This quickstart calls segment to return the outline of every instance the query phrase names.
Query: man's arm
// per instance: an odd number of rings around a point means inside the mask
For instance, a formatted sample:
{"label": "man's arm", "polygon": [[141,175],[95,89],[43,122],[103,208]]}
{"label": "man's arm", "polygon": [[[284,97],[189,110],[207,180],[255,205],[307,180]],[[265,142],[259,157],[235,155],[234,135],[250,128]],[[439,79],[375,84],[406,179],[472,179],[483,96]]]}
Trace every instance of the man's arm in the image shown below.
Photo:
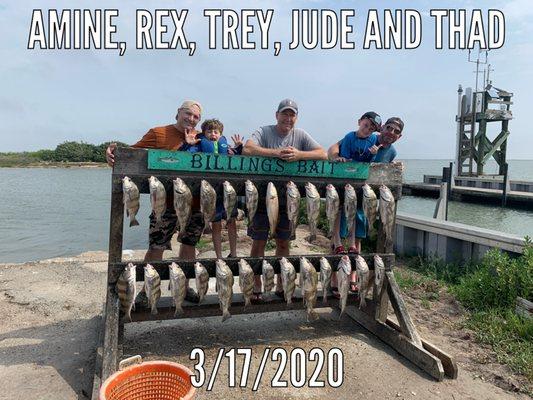
{"label": "man's arm", "polygon": [[323,147],[319,147],[313,150],[304,151],[300,151],[300,153],[298,159],[301,160],[327,160],[328,158],[327,154],[324,148]]}
{"label": "man's arm", "polygon": [[245,144],[242,151],[242,155],[252,156],[275,157],[280,157],[280,149],[271,149],[262,147],[256,143],[252,139],[248,139]]}

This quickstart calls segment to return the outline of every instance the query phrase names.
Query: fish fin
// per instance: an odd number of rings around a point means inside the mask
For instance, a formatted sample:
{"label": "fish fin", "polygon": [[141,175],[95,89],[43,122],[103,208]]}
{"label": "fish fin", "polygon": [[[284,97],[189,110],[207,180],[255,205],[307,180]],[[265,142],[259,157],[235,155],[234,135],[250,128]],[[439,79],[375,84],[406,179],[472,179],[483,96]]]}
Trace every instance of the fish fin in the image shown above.
{"label": "fish fin", "polygon": [[315,310],[311,310],[311,311],[307,313],[307,322],[313,322],[319,319],[319,317]]}
{"label": "fish fin", "polygon": [[228,319],[231,318],[231,313],[230,315],[229,311],[225,311],[224,313],[223,311],[223,315],[222,322],[224,322]]}
{"label": "fish fin", "polygon": [[138,226],[140,225],[138,221],[137,221],[135,217],[130,221],[129,227],[130,225],[130,227],[134,226]]}

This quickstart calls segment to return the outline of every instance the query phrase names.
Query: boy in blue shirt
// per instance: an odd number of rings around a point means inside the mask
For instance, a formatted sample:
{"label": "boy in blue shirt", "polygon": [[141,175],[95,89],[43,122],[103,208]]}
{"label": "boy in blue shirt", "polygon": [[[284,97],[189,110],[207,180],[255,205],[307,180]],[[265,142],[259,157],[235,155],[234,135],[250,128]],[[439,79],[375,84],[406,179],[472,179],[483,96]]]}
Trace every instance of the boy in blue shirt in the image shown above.
{"label": "boy in blue shirt", "polygon": [[[378,140],[378,135],[374,132],[379,131],[381,124],[381,119],[379,115],[372,110],[363,114],[358,121],[358,130],[349,132],[339,143],[339,154],[334,160],[340,162],[354,161],[359,162],[372,162],[374,159],[380,147]],[[332,249],[335,254],[347,254],[345,253],[359,254],[361,250],[361,239],[365,238],[368,230],[368,222],[361,207],[358,207],[356,214],[352,232],[347,232],[346,219],[342,211],[335,224],[332,242]],[[350,245],[347,253],[342,243],[341,237],[345,238],[349,235]],[[354,271],[351,277],[351,290],[356,291],[356,277]]]}
{"label": "boy in blue shirt", "polygon": [[[201,126],[202,133],[196,138],[199,140],[197,144],[187,148],[187,151],[194,153],[199,152],[220,154],[233,155],[237,155],[241,154],[243,146],[243,139],[238,135],[231,136],[235,145],[234,149],[228,146],[227,139],[222,135],[224,126],[218,119],[211,119],[203,122]],[[235,207],[232,215],[227,217],[223,203],[223,197],[218,194],[217,200],[215,216],[211,224],[213,245],[217,258],[222,258],[221,233],[222,226],[221,221],[226,219],[230,249],[229,257],[236,257],[237,229],[236,227],[237,207]]]}

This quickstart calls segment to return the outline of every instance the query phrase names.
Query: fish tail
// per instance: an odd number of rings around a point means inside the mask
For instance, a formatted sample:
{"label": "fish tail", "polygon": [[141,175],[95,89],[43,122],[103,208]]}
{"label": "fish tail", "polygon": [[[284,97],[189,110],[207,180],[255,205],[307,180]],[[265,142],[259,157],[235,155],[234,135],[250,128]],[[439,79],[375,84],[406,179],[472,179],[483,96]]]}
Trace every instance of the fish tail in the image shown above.
{"label": "fish tail", "polygon": [[130,227],[134,226],[138,226],[140,225],[138,221],[137,221],[135,217],[133,217],[130,221],[129,227],[130,225]]}
{"label": "fish tail", "polygon": [[157,308],[155,302],[154,303],[151,307],[151,314],[153,315],[157,315],[158,313]]}
{"label": "fish tail", "polygon": [[223,313],[222,323],[223,322],[227,320],[227,319],[231,318],[231,315],[228,310],[224,310]]}
{"label": "fish tail", "polygon": [[364,294],[362,294],[361,297],[359,308],[359,309],[363,309],[362,308],[366,307],[366,300]]}

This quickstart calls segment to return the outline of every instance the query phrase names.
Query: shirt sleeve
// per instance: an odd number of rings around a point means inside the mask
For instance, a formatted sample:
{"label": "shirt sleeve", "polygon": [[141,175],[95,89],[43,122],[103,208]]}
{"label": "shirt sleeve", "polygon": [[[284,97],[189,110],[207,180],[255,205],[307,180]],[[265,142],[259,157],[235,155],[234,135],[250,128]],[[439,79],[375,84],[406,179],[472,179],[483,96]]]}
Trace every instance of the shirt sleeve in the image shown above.
{"label": "shirt sleeve", "polygon": [[264,131],[263,128],[258,128],[258,129],[254,131],[250,137],[250,140],[256,144],[262,147],[264,147],[263,142],[264,135]]}
{"label": "shirt sleeve", "polygon": [[131,147],[138,148],[157,148],[157,139],[155,131],[151,128],[139,141],[131,146]]}
{"label": "shirt sleeve", "polygon": [[315,140],[306,132],[304,130],[303,134],[304,133],[302,140],[302,150],[307,151],[309,151],[317,149],[321,147],[321,145]]}
{"label": "shirt sleeve", "polygon": [[389,158],[389,162],[395,161],[393,160],[396,158],[397,154],[397,152],[395,148],[393,147],[392,146],[389,152],[390,154]]}
{"label": "shirt sleeve", "polygon": [[353,132],[349,132],[343,139],[339,141],[339,156],[348,159],[352,159],[352,155],[350,149],[350,145],[352,138],[351,136],[353,136]]}

